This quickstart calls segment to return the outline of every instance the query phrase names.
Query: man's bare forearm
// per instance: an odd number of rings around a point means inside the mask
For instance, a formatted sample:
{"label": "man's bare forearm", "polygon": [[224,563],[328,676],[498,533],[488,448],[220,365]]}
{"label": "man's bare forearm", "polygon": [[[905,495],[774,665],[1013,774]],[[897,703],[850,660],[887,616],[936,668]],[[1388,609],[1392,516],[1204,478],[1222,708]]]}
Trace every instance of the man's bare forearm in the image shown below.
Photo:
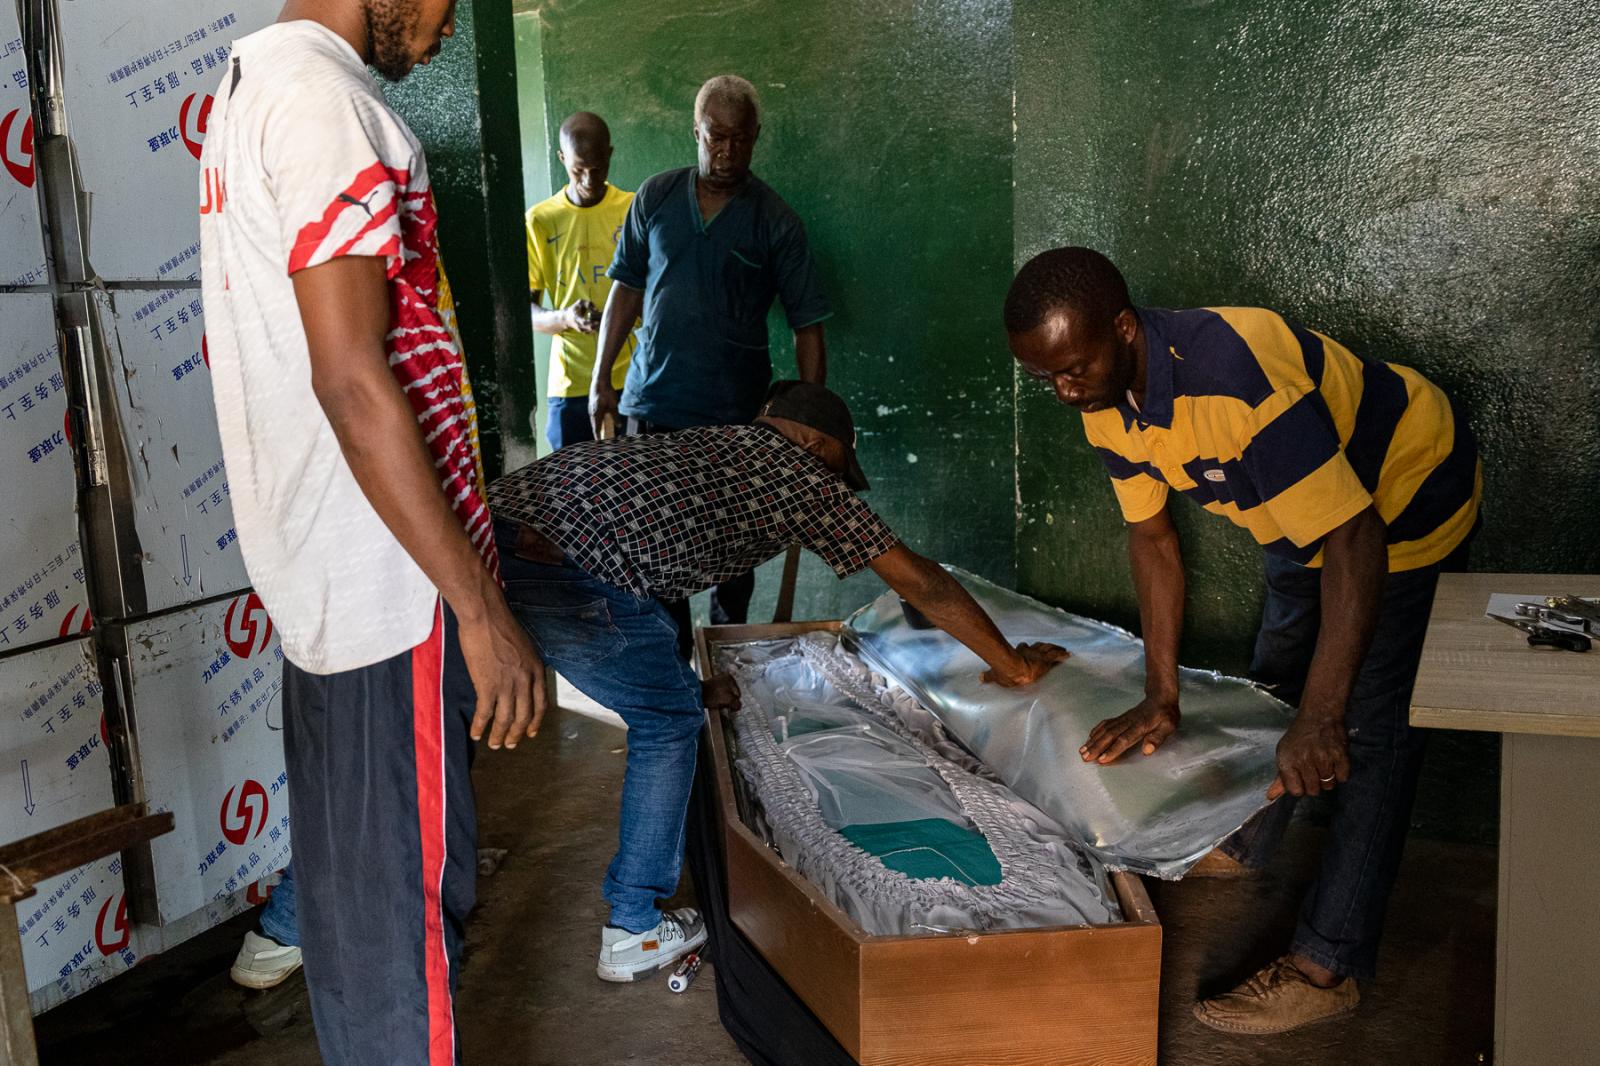
{"label": "man's bare forearm", "polygon": [[821,322],[794,331],[797,369],[801,381],[818,384],[826,384],[827,372],[827,352],[825,332]]}
{"label": "man's bare forearm", "polygon": [[989,616],[962,586],[944,568],[901,545],[873,561],[872,568],[892,589],[936,625],[975,653],[997,672],[1004,675],[1018,671],[1020,657]]}
{"label": "man's bare forearm", "polygon": [[1177,730],[1181,719],[1177,660],[1183,620],[1185,579],[1179,538],[1165,505],[1157,514],[1128,528],[1128,549],[1132,576],[1138,598],[1145,651],[1145,698],[1126,712],[1095,724],[1079,753],[1082,760],[1108,766],[1136,747],[1149,757]]}
{"label": "man's bare forearm", "polygon": [[1325,542],[1321,582],[1321,612],[1320,631],[1301,702],[1301,711],[1333,721],[1342,721],[1350,694],[1374,633],[1387,573],[1386,526],[1374,508],[1370,507],[1329,534]]}
{"label": "man's bare forearm", "polygon": [[615,363],[643,307],[643,292],[618,282],[613,282],[602,316],[596,363],[591,385],[591,393],[597,386],[610,384]]}
{"label": "man's bare forearm", "polygon": [[383,260],[370,257],[343,257],[293,275],[293,285],[307,340],[313,391],[330,424],[358,485],[387,527],[464,622],[480,621],[494,605],[504,610],[504,600],[447,501],[415,415],[388,365],[384,339],[389,329],[390,307]]}
{"label": "man's bare forearm", "polygon": [[1182,630],[1186,581],[1179,536],[1168,512],[1164,508],[1158,515],[1130,527],[1128,545],[1131,570],[1138,600],[1145,651],[1146,695],[1152,699],[1176,705],[1179,696],[1178,653]]}
{"label": "man's bare forearm", "polygon": [[531,311],[531,324],[534,331],[542,334],[554,336],[566,331],[572,326],[565,309],[548,309],[542,306],[542,293],[532,291],[530,295]]}
{"label": "man's bare forearm", "polygon": [[535,734],[546,703],[543,687],[534,684],[543,667],[538,654],[510,612],[503,595],[447,500],[412,407],[389,367],[385,343],[392,311],[383,259],[372,257],[340,257],[293,274],[292,280],[307,343],[313,391],[357,483],[387,529],[437,589],[459,620],[459,643],[477,700],[469,732],[475,741],[488,732],[489,747],[516,746],[519,736]]}

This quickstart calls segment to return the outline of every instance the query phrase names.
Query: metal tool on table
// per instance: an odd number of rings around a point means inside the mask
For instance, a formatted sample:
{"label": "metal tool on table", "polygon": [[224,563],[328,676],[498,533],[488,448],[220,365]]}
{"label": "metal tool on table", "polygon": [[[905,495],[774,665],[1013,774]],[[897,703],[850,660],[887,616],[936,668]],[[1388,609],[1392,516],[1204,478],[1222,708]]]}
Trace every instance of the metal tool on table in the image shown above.
{"label": "metal tool on table", "polygon": [[1548,608],[1580,617],[1588,621],[1590,629],[1600,625],[1600,598],[1571,596],[1552,596],[1545,598],[1544,604]]}
{"label": "metal tool on table", "polygon": [[1591,638],[1584,633],[1548,624],[1543,620],[1527,617],[1514,617],[1490,613],[1489,617],[1527,633],[1527,643],[1532,647],[1546,647],[1577,652],[1588,652],[1592,645]]}
{"label": "metal tool on table", "polygon": [[1591,620],[1583,615],[1571,613],[1547,603],[1525,602],[1516,604],[1513,611],[1519,617],[1558,628],[1569,628],[1585,634],[1592,633]]}

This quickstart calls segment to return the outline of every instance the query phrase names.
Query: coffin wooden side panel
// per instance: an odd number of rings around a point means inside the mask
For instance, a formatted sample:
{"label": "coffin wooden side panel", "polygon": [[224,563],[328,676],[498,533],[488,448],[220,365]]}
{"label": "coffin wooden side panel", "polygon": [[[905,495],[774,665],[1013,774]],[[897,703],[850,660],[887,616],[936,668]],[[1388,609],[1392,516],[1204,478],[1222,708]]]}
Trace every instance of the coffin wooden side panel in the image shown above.
{"label": "coffin wooden side panel", "polygon": [[1161,932],[1157,924],[1125,924],[934,938],[884,938],[864,945],[861,981],[862,1050],[858,1057],[863,1066],[922,1066],[984,1063],[993,1066],[1055,1066],[1092,1063],[1101,1066],[1152,1066],[1155,1062]]}

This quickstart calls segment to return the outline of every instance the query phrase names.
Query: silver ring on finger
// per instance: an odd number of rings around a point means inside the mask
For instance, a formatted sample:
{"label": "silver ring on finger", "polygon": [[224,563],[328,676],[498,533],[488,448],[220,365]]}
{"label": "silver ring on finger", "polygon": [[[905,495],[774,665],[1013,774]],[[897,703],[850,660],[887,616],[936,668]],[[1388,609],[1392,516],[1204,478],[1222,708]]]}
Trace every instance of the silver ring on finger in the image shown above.
{"label": "silver ring on finger", "polygon": [[1319,782],[1323,784],[1327,784],[1335,781],[1337,775],[1330,775],[1328,776],[1319,778]]}

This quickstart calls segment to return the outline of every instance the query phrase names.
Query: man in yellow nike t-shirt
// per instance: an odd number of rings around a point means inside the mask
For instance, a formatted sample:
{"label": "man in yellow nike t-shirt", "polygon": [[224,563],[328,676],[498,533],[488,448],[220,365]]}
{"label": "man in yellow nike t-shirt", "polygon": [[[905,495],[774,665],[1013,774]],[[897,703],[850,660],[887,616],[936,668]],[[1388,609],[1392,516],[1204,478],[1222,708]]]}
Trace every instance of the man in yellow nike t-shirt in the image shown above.
{"label": "man in yellow nike t-shirt", "polygon": [[[578,111],[561,125],[559,157],[570,180],[561,191],[531,208],[526,214],[532,328],[554,338],[548,382],[548,425],[545,436],[553,449],[592,438],[587,398],[596,356],[596,334],[612,281],[606,274],[634,194],[609,185],[607,178],[613,149],[607,124],[596,114]],[[630,334],[613,368],[613,383],[620,391],[636,341]]]}

